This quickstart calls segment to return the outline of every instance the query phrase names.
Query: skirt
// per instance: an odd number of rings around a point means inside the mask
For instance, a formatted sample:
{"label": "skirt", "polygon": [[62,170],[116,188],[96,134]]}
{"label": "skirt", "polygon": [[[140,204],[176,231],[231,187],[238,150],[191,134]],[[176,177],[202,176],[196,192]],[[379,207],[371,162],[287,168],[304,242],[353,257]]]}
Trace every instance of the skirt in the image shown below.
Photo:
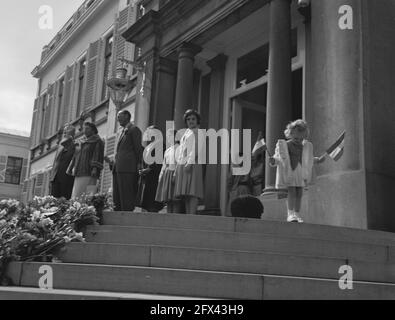
{"label": "skirt", "polygon": [[174,171],[173,171],[166,169],[163,174],[161,178],[162,179],[159,179],[157,191],[155,200],[159,202],[166,203],[176,200],[174,198],[174,188],[175,184],[173,181],[173,175]]}
{"label": "skirt", "polygon": [[88,177],[76,177],[74,181],[74,185],[72,195],[72,199],[77,199],[81,197],[83,195],[94,195],[97,191],[97,180],[96,178]]}
{"label": "skirt", "polygon": [[299,163],[295,170],[292,171],[289,177],[288,186],[289,187],[306,187],[306,182],[303,177],[303,170],[301,164]]}
{"label": "skirt", "polygon": [[190,197],[195,197],[200,199],[204,199],[203,188],[203,172],[201,164],[193,164],[189,173],[185,168],[185,165],[177,165],[176,170],[175,185],[175,189],[174,194],[175,198]]}

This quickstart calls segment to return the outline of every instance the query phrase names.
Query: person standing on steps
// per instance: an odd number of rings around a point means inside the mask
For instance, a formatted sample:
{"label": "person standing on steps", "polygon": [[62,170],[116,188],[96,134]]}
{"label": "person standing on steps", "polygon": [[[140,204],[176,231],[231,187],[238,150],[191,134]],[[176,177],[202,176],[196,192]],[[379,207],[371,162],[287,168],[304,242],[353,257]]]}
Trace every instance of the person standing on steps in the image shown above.
{"label": "person standing on steps", "polygon": [[67,200],[71,199],[74,182],[74,177],[69,175],[66,173],[67,169],[71,162],[74,155],[75,149],[74,141],[75,133],[75,127],[69,125],[65,125],[64,130],[63,137],[58,147],[55,157],[54,163],[51,171],[50,178],[50,193],[53,197],[58,198],[64,198]]}
{"label": "person standing on steps", "polygon": [[142,170],[142,158],[143,154],[142,139],[142,133],[140,129],[131,122],[131,116],[130,112],[126,110],[123,110],[118,113],[118,121],[121,127],[118,133],[117,139],[115,160],[109,161],[110,167],[113,173],[113,199],[115,208],[115,211],[123,211],[134,212],[136,205],[136,199],[138,188],[139,170]]}
{"label": "person standing on steps", "polygon": [[166,204],[167,208],[167,213],[180,213],[181,211],[180,201],[174,198],[174,193],[175,177],[176,161],[176,153],[179,146],[179,141],[176,140],[176,131],[172,129],[169,129],[166,136],[168,144],[170,147],[165,151],[162,168],[160,173],[159,178],[158,186],[156,196],[156,201]]}
{"label": "person standing on steps", "polygon": [[75,180],[72,195],[72,199],[77,199],[86,194],[93,194],[97,192],[97,183],[100,177],[101,171],[103,169],[104,155],[104,142],[98,134],[97,126],[90,122],[86,122],[84,125],[84,137],[76,143],[75,153],[67,171],[68,174],[74,176]]}
{"label": "person standing on steps", "polygon": [[313,165],[316,163],[321,163],[325,161],[325,155],[319,158],[313,156],[313,144],[307,140],[309,136],[309,131],[307,123],[303,120],[299,120],[289,123],[284,133],[287,140],[279,140],[276,147],[275,155],[269,159],[271,166],[277,166],[276,189],[288,188],[288,217],[286,221],[304,223],[300,215],[303,193],[303,189],[311,182]]}
{"label": "person standing on steps", "polygon": [[186,214],[196,214],[198,206],[199,199],[203,199],[203,173],[202,164],[198,164],[198,156],[201,151],[198,141],[198,131],[201,118],[199,113],[194,110],[187,110],[184,115],[184,119],[187,129],[181,139],[179,150],[177,150],[177,163],[175,175],[175,197],[181,199],[185,202]]}
{"label": "person standing on steps", "polygon": [[[161,171],[162,165],[161,163],[157,163],[147,164],[144,160],[142,170],[139,171],[140,177],[140,188],[139,192],[141,195],[140,203],[136,205],[142,208],[143,212],[147,212],[156,213],[163,209],[164,205],[163,202],[159,202],[155,199],[157,191],[159,176]],[[164,147],[159,145],[164,143],[162,140],[155,140],[154,135],[149,134],[153,131],[159,131],[159,128],[153,125],[147,128],[146,134],[152,137],[150,143],[145,149],[143,153],[143,160],[147,159],[151,156],[155,160],[156,153],[160,148],[162,151],[160,158],[163,158],[163,152]]]}

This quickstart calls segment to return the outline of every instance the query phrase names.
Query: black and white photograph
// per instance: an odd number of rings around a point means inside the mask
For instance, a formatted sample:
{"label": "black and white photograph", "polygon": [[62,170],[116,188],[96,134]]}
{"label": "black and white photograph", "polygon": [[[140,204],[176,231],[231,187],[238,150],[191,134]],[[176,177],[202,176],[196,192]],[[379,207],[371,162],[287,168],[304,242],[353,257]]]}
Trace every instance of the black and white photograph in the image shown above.
{"label": "black and white photograph", "polygon": [[395,182],[395,0],[25,0],[18,2],[5,0],[0,3],[1,20],[0,85],[0,300],[112,300],[141,301],[145,304],[132,304],[141,319],[232,317],[252,320],[249,303],[280,301],[328,301],[395,300]]}

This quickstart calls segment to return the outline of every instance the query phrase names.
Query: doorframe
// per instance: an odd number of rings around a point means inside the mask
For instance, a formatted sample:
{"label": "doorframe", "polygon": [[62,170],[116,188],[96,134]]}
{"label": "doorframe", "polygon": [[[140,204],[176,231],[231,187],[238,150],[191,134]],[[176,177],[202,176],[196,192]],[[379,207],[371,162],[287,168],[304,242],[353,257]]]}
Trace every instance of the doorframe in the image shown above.
{"label": "doorframe", "polygon": [[[237,49],[233,43],[232,50],[229,50],[229,57],[227,66],[225,72],[225,81],[223,113],[223,128],[230,130],[235,125],[236,117],[234,105],[234,99],[238,96],[244,93],[260,86],[268,83],[268,74],[266,74],[260,78],[240,88],[236,88],[237,74],[237,60],[242,56],[260,47],[270,40],[266,37],[261,35],[247,44],[240,45]],[[292,72],[297,70],[303,67],[302,117],[306,117],[306,45],[306,29],[303,21],[297,21],[297,24],[292,26],[292,28],[297,28],[298,41],[297,56],[292,59]],[[227,181],[230,165],[223,165],[221,168],[221,174],[220,205],[221,213],[224,217],[226,214],[228,193],[227,195]]]}

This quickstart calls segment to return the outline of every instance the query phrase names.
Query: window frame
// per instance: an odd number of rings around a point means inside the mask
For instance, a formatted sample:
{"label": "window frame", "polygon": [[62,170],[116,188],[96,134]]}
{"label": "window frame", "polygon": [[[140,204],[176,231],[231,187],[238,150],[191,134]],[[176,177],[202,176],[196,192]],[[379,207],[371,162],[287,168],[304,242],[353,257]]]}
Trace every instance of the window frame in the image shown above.
{"label": "window frame", "polygon": [[[5,175],[4,182],[5,184],[14,185],[20,185],[23,166],[23,158],[11,156],[7,156],[7,161]],[[19,175],[17,177],[18,182],[14,182],[15,175],[19,173],[18,172],[17,161],[20,161]],[[10,161],[14,161],[13,166],[14,167],[10,168]],[[15,171],[16,169],[16,173],[13,172],[11,175],[8,170],[12,170]],[[11,181],[7,179],[11,176]]]}

